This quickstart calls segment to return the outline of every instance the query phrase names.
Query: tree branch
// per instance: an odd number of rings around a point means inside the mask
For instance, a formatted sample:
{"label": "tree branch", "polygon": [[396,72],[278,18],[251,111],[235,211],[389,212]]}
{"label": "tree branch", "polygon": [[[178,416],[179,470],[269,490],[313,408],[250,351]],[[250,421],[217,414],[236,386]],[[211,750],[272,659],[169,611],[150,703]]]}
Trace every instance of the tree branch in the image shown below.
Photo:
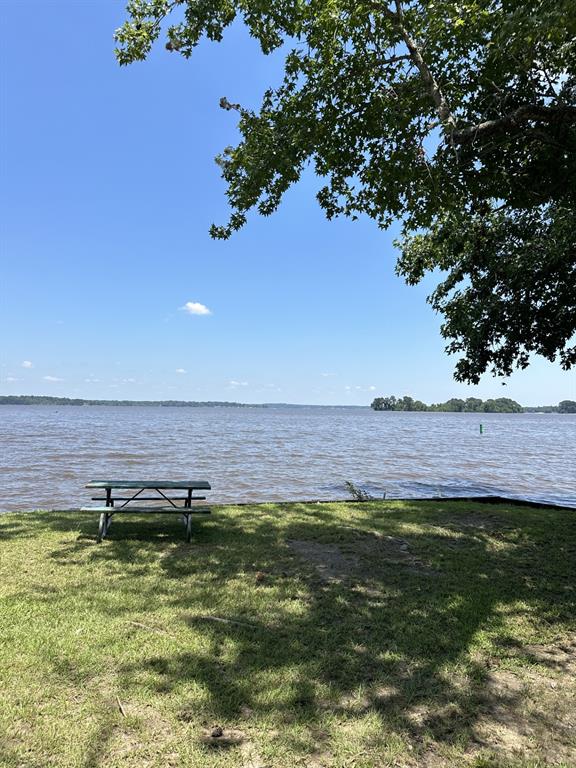
{"label": "tree branch", "polygon": [[409,51],[410,58],[417,68],[420,73],[421,77],[428,89],[436,107],[441,122],[452,130],[455,126],[456,122],[449,108],[448,103],[439,85],[425,61],[416,42],[411,36],[405,26],[404,21],[404,14],[401,0],[395,0],[396,12],[391,11],[386,5],[378,7],[382,11],[394,22],[400,32],[405,43]]}
{"label": "tree branch", "polygon": [[490,135],[501,132],[512,132],[519,129],[521,123],[533,120],[542,122],[551,123],[566,119],[570,122],[576,122],[576,107],[568,105],[548,106],[533,104],[526,104],[519,107],[512,112],[499,118],[486,121],[454,131],[452,137],[455,142],[466,143],[480,137],[484,138]]}
{"label": "tree branch", "polygon": [[402,55],[398,55],[379,61],[378,63],[384,66],[405,60],[411,60],[411,56],[408,54],[404,54]]}

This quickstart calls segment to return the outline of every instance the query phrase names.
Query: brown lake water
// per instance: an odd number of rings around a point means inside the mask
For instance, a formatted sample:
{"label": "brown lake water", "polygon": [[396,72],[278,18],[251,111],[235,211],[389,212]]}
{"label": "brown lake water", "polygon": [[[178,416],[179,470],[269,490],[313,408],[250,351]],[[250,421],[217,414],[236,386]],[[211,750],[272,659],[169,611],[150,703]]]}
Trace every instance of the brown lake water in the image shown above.
{"label": "brown lake water", "polygon": [[518,414],[378,413],[366,408],[225,408],[0,406],[0,448],[1,510],[48,509],[69,508],[89,503],[90,493],[83,485],[92,478],[208,478],[214,490],[208,496],[213,503],[310,499],[340,499],[349,497],[345,484],[349,480],[378,497],[406,498],[497,494],[576,507],[576,415]]}

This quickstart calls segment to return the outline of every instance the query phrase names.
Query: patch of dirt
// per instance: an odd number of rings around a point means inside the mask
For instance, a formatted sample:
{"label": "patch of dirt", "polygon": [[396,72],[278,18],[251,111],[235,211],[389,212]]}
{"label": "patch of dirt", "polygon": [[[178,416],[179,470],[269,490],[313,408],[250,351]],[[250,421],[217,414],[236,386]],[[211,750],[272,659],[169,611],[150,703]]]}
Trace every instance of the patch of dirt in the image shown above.
{"label": "patch of dirt", "polygon": [[568,765],[576,765],[576,642],[567,646],[534,646],[523,649],[550,667],[549,675],[533,668],[523,668],[513,672],[509,670],[492,670],[488,676],[478,718],[475,725],[474,734],[478,744],[508,755],[523,755],[546,760],[552,763],[562,762]]}
{"label": "patch of dirt", "polygon": [[520,753],[525,751],[527,741],[531,735],[531,730],[523,714],[523,701],[529,692],[518,676],[506,670],[492,671],[488,676],[480,714],[475,729],[475,736],[478,742],[483,746],[514,753]]}
{"label": "patch of dirt", "polygon": [[240,746],[240,752],[242,756],[243,764],[242,768],[270,768],[272,767],[264,763],[253,744],[249,741],[244,741]]}
{"label": "patch of dirt", "polygon": [[555,646],[527,645],[523,647],[523,651],[533,660],[548,667],[553,671],[567,673],[574,679],[576,676],[576,638]]}
{"label": "patch of dirt", "polygon": [[446,523],[457,528],[473,528],[486,531],[491,531],[506,527],[505,522],[497,516],[492,514],[485,514],[478,512],[473,512],[463,515],[453,515],[446,519]]}
{"label": "patch of dirt", "polygon": [[367,533],[359,532],[355,539],[340,546],[311,540],[287,540],[288,547],[315,567],[321,579],[325,581],[340,580],[352,575],[358,578],[368,576],[373,566],[366,560],[376,557],[388,564],[398,565],[413,572],[424,573],[432,573],[432,569],[427,566],[410,551],[409,543],[401,539],[372,532]]}
{"label": "patch of dirt", "polygon": [[337,545],[321,543],[317,541],[295,540],[288,540],[287,545],[301,557],[314,565],[321,579],[325,581],[329,581],[346,577],[354,570],[358,568],[358,558],[350,554],[345,554]]}
{"label": "patch of dirt", "polygon": [[411,551],[410,546],[407,541],[399,538],[381,534],[375,531],[362,536],[358,540],[358,548],[367,555],[376,556],[384,560],[390,564],[400,565],[412,571],[431,573],[432,569],[428,566]]}
{"label": "patch of dirt", "polygon": [[208,728],[204,728],[200,736],[200,741],[206,746],[213,749],[228,749],[232,747],[240,747],[245,741],[245,734],[239,730],[231,728],[217,728],[212,727]]}
{"label": "patch of dirt", "polygon": [[135,717],[139,719],[149,737],[153,739],[159,739],[166,740],[172,735],[173,729],[171,723],[163,716],[151,705],[146,703],[142,704],[135,702],[124,702],[123,700],[122,705],[128,717]]}
{"label": "patch of dirt", "polygon": [[243,731],[232,728],[216,728],[212,727],[203,729],[200,740],[203,745],[212,750],[225,750],[233,748],[237,748],[241,756],[242,764],[242,768],[273,768],[269,765],[264,763],[255,746],[247,737]]}
{"label": "patch of dirt", "polygon": [[[131,732],[127,732],[116,726],[110,733],[110,740],[107,751],[107,755],[112,759],[119,760],[124,760],[142,748],[143,744],[140,738]],[[138,759],[142,759],[140,755]]]}
{"label": "patch of dirt", "polygon": [[[452,681],[457,690],[452,701],[435,703],[431,700],[412,703],[403,699],[402,691],[391,685],[344,696],[336,705],[327,705],[327,709],[358,715],[372,708],[393,707],[393,711],[405,719],[413,739],[414,763],[407,754],[398,765],[408,768],[445,768],[472,763],[481,755],[493,755],[498,761],[523,760],[531,764],[576,766],[576,639],[554,645],[525,646],[517,650],[518,658],[532,660],[534,664],[513,668],[491,668],[479,690],[470,680]],[[471,737],[465,752],[455,763],[452,749],[457,734]]]}

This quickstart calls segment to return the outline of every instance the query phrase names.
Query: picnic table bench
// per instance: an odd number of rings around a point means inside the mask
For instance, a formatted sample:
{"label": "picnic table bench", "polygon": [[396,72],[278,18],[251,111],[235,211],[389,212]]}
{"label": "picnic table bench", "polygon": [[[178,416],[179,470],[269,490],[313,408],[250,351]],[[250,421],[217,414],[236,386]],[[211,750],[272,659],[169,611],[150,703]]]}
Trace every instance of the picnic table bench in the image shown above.
{"label": "picnic table bench", "polygon": [[[186,532],[186,541],[190,542],[192,531],[192,514],[210,514],[210,508],[192,503],[205,500],[206,496],[195,496],[194,491],[206,491],[211,489],[210,484],[204,480],[177,481],[155,480],[93,480],[86,484],[86,488],[101,490],[105,495],[93,496],[92,501],[104,501],[106,505],[97,507],[82,507],[81,511],[100,513],[97,542],[100,542],[106,535],[110,527],[113,515],[129,513],[179,514],[183,516]],[[141,506],[141,502],[166,502],[158,506],[150,505]],[[179,495],[173,495],[174,491],[186,492]],[[116,491],[125,492],[117,496]]]}

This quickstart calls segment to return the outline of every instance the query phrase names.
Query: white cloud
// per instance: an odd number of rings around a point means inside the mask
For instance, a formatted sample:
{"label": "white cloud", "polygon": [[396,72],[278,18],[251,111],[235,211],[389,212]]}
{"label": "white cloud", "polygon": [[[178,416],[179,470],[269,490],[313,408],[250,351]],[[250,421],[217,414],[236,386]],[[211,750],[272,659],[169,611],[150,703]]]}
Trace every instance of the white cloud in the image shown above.
{"label": "white cloud", "polygon": [[28,369],[33,368],[33,363],[30,361],[26,360],[22,362],[21,366]]}
{"label": "white cloud", "polygon": [[20,379],[12,376],[5,377],[7,382],[15,382],[20,381]]}
{"label": "white cloud", "polygon": [[362,385],[349,386],[349,385],[344,387],[345,390],[350,391],[354,390],[360,392],[371,392],[376,390],[376,387],[374,385],[366,386],[360,386]]}
{"label": "white cloud", "polygon": [[231,380],[230,382],[229,380],[229,387],[234,387],[232,388],[239,387],[244,387],[248,386],[248,382],[242,381]]}
{"label": "white cloud", "polygon": [[185,369],[181,368],[177,368],[175,372],[179,374],[185,374],[188,372]]}
{"label": "white cloud", "polygon": [[98,383],[100,380],[96,378],[87,378],[83,380],[87,383]]}
{"label": "white cloud", "polygon": [[189,314],[194,315],[208,315],[212,314],[211,310],[206,306],[200,302],[196,302],[188,301],[181,309]]}
{"label": "white cloud", "polygon": [[43,377],[43,380],[51,382],[61,382],[65,380],[63,379],[58,377],[50,376],[52,375],[47,375]]}
{"label": "white cloud", "polygon": [[125,378],[120,381],[123,383],[136,383],[136,379],[134,378]]}
{"label": "white cloud", "polygon": [[328,372],[324,372],[320,374],[323,377],[334,377],[338,375],[335,373]]}

